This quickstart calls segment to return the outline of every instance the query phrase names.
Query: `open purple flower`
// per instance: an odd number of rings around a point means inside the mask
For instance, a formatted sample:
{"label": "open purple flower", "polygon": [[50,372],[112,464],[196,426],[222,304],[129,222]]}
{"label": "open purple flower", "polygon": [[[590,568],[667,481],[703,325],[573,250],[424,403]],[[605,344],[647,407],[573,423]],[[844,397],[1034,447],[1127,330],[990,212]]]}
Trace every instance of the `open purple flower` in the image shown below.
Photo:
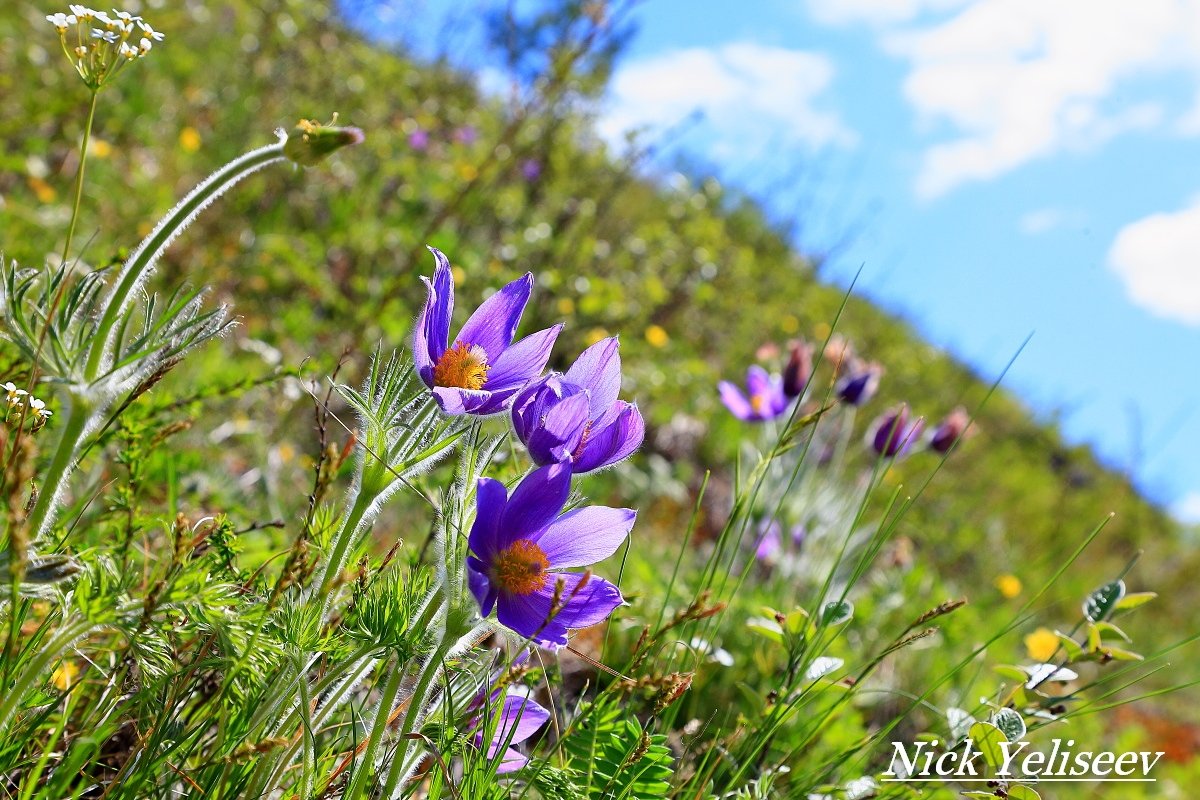
{"label": "open purple flower", "polygon": [[588,505],[560,514],[570,492],[571,468],[566,463],[540,467],[524,478],[509,497],[503,482],[481,477],[477,484],[476,518],[469,537],[468,584],[486,617],[495,607],[499,623],[545,647],[566,646],[568,629],[591,627],[606,619],[623,600],[618,587],[589,573],[561,572],[557,570],[586,566],[611,556],[625,540],[634,523],[636,511]]}
{"label": "open purple flower", "polygon": [[747,371],[747,394],[743,394],[735,385],[727,381],[721,381],[718,385],[722,401],[733,415],[744,421],[762,421],[776,418],[785,412],[790,401],[783,389],[782,380],[774,376],[770,376],[761,366],[753,365]]}
{"label": "open purple flower", "polygon": [[[531,699],[516,693],[510,692],[505,694],[498,710],[499,718],[496,723],[486,751],[487,759],[493,759],[505,747],[496,774],[504,774],[519,770],[529,760],[512,746],[528,739],[551,719],[550,712]],[[482,750],[485,733],[490,726],[490,721],[481,716],[471,721],[468,726],[475,730],[474,745]],[[497,689],[486,700],[494,704],[502,690]],[[476,701],[482,706],[485,700],[482,694]]]}
{"label": "open purple flower", "polygon": [[882,365],[872,362],[865,362],[855,358],[843,366],[843,372],[835,387],[836,394],[843,402],[856,406],[861,406],[870,400],[877,391],[883,371]]}
{"label": "open purple flower", "polygon": [[641,445],[644,437],[644,422],[637,406],[618,399],[621,381],[621,366],[616,337],[601,340],[584,351],[564,375],[552,374],[530,384],[517,395],[512,406],[512,421],[517,436],[527,447],[534,462],[540,465],[568,462],[573,473],[584,473],[613,464],[629,456]]}
{"label": "open purple flower", "polygon": [[875,452],[881,456],[892,458],[905,455],[919,439],[925,423],[920,419],[910,421],[907,407],[902,405],[884,413],[875,422],[868,436],[868,443]]}
{"label": "open purple flower", "polygon": [[423,278],[428,288],[428,298],[415,327],[413,342],[414,361],[421,379],[431,389],[441,409],[451,415],[469,414],[486,415],[502,411],[517,392],[544,369],[562,324],[538,331],[515,343],[513,339],[532,289],[533,277],[531,273],[508,284],[484,301],[468,319],[451,346],[449,331],[454,302],[454,283],[449,261],[440,251],[430,248],[438,262],[433,281]]}

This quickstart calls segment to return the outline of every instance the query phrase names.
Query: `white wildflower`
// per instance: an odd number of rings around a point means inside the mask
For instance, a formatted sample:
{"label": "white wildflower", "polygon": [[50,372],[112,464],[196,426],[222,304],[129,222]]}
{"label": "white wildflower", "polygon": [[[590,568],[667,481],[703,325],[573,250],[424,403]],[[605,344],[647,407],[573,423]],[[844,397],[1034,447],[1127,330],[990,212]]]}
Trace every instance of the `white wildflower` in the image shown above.
{"label": "white wildflower", "polygon": [[95,10],[85,6],[76,4],[72,4],[68,6],[71,14],[86,22],[96,18],[97,14]]}
{"label": "white wildflower", "polygon": [[139,53],[137,49],[131,46],[127,42],[122,42],[119,47],[118,54],[130,61],[139,57]]}
{"label": "white wildflower", "polygon": [[70,27],[77,24],[77,19],[74,15],[70,15],[59,12],[45,17],[60,33],[64,33]]}
{"label": "white wildflower", "polygon": [[46,419],[54,413],[47,409],[44,401],[37,398],[31,397],[29,401],[29,408],[38,419]]}
{"label": "white wildflower", "polygon": [[149,24],[140,19],[137,20],[137,24],[141,29],[145,36],[155,41],[162,41],[166,35],[156,30]]}
{"label": "white wildflower", "polygon": [[150,39],[144,37],[140,39],[139,45],[140,55],[144,56],[150,51],[153,45]]}
{"label": "white wildflower", "polygon": [[92,38],[104,41],[111,44],[116,42],[118,38],[117,34],[113,32],[96,28],[92,28]]}
{"label": "white wildflower", "polygon": [[15,384],[11,382],[4,382],[0,387],[4,389],[6,393],[6,398],[9,406],[19,405],[23,397],[28,394],[24,389],[17,388]]}

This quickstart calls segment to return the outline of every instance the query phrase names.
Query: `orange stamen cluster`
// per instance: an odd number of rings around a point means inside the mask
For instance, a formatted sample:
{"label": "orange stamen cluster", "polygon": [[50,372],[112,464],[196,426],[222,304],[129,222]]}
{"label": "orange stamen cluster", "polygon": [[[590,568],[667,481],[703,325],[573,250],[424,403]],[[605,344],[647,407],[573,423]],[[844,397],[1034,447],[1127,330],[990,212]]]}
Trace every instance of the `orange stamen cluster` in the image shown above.
{"label": "orange stamen cluster", "polygon": [[757,414],[763,413],[765,409],[767,401],[766,395],[759,393],[751,395],[749,399],[752,411]]}
{"label": "orange stamen cluster", "polygon": [[433,377],[434,386],[475,390],[481,389],[486,382],[489,369],[486,352],[480,347],[458,342],[452,347],[446,349],[434,366]]}
{"label": "orange stamen cluster", "polygon": [[497,554],[492,566],[490,578],[497,587],[511,594],[528,595],[542,588],[545,584],[550,564],[545,552],[535,543],[525,538],[515,542]]}

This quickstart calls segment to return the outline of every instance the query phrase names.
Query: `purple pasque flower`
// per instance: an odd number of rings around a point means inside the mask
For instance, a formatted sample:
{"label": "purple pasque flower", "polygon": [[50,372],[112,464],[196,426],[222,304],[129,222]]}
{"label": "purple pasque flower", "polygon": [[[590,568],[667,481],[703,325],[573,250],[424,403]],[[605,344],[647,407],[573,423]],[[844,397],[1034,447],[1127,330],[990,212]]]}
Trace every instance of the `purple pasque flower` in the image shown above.
{"label": "purple pasque flower", "polygon": [[[473,742],[477,748],[482,749],[486,732],[493,729],[486,751],[486,757],[491,760],[504,749],[496,773],[504,774],[519,770],[529,760],[512,746],[528,739],[551,719],[550,712],[530,698],[516,692],[507,691],[501,686],[491,691],[481,691],[469,706],[472,710],[488,708],[467,723],[468,730],[474,730]],[[491,714],[498,714],[498,718],[493,724]]]}
{"label": "purple pasque flower", "polygon": [[882,366],[874,362],[867,362],[854,358],[849,363],[844,365],[842,375],[835,386],[835,392],[842,401],[853,406],[861,406],[870,400],[876,393],[883,371]]}
{"label": "purple pasque flower", "polygon": [[908,408],[903,404],[886,412],[876,419],[868,436],[868,444],[878,455],[891,458],[906,455],[919,438],[925,423],[920,418],[910,421]]}
{"label": "purple pasque flower", "polygon": [[721,381],[718,386],[722,402],[735,417],[744,421],[763,421],[776,418],[785,412],[791,400],[784,393],[782,380],[777,376],[771,376],[761,366],[753,365],[747,370],[747,391],[745,395],[731,382]]}
{"label": "purple pasque flower", "polygon": [[949,413],[931,432],[928,445],[931,450],[944,454],[948,453],[960,440],[969,435],[971,425],[970,416],[964,407],[959,406]]}
{"label": "purple pasque flower", "polygon": [[541,465],[563,462],[570,464],[573,473],[584,473],[617,463],[632,454],[643,442],[645,429],[644,421],[636,405],[618,399],[621,382],[621,367],[618,339],[612,337],[600,341],[587,348],[563,375],[552,374],[530,384],[518,393],[512,405],[512,422],[518,438],[526,445],[534,462]]}
{"label": "purple pasque flower", "polygon": [[502,411],[521,388],[543,371],[562,324],[534,333],[515,343],[513,339],[533,285],[531,273],[510,283],[485,300],[469,318],[450,345],[449,331],[454,302],[454,282],[449,261],[440,251],[430,247],[438,265],[432,281],[422,277],[428,288],[427,300],[415,327],[413,342],[414,360],[418,373],[444,412],[451,415],[469,414],[486,415]]}
{"label": "purple pasque flower", "polygon": [[509,497],[503,482],[482,477],[477,484],[476,517],[468,539],[472,554],[467,559],[469,586],[486,618],[495,607],[499,623],[544,647],[566,646],[568,629],[589,627],[603,621],[624,601],[617,586],[587,572],[563,572],[559,570],[586,566],[610,557],[625,540],[635,521],[636,511],[589,505],[560,513],[568,498],[572,473],[570,465],[561,463],[538,468],[524,478]]}

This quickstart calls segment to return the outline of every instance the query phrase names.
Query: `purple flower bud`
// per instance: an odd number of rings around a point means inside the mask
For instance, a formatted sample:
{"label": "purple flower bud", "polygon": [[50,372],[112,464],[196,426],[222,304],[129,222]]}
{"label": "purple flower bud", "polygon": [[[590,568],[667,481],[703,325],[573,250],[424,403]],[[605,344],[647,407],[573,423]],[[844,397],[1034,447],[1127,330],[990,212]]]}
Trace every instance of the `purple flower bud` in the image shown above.
{"label": "purple flower bud", "polygon": [[923,427],[923,421],[919,419],[910,422],[907,406],[901,405],[878,417],[868,435],[868,443],[873,450],[881,456],[892,458],[905,455],[919,438]]}
{"label": "purple flower bud", "polygon": [[542,171],[542,165],[535,159],[526,159],[521,166],[521,173],[524,179],[529,182],[536,182],[541,175]]}
{"label": "purple flower bud", "polygon": [[837,383],[835,389],[838,396],[843,402],[856,406],[861,406],[870,400],[876,393],[883,371],[882,366],[874,362],[864,362],[855,358],[845,369],[844,373]]}
{"label": "purple flower bud", "polygon": [[813,369],[813,349],[812,345],[802,340],[791,342],[789,360],[783,371],[783,390],[786,396],[793,398],[801,396],[811,377]]}
{"label": "purple flower bud", "polygon": [[800,523],[791,528],[790,534],[793,547],[798,550],[803,546],[808,534],[806,524]]}
{"label": "purple flower bud", "polygon": [[928,443],[929,449],[943,454],[948,453],[968,432],[970,425],[970,416],[964,407],[960,406],[949,413],[933,430]]}

